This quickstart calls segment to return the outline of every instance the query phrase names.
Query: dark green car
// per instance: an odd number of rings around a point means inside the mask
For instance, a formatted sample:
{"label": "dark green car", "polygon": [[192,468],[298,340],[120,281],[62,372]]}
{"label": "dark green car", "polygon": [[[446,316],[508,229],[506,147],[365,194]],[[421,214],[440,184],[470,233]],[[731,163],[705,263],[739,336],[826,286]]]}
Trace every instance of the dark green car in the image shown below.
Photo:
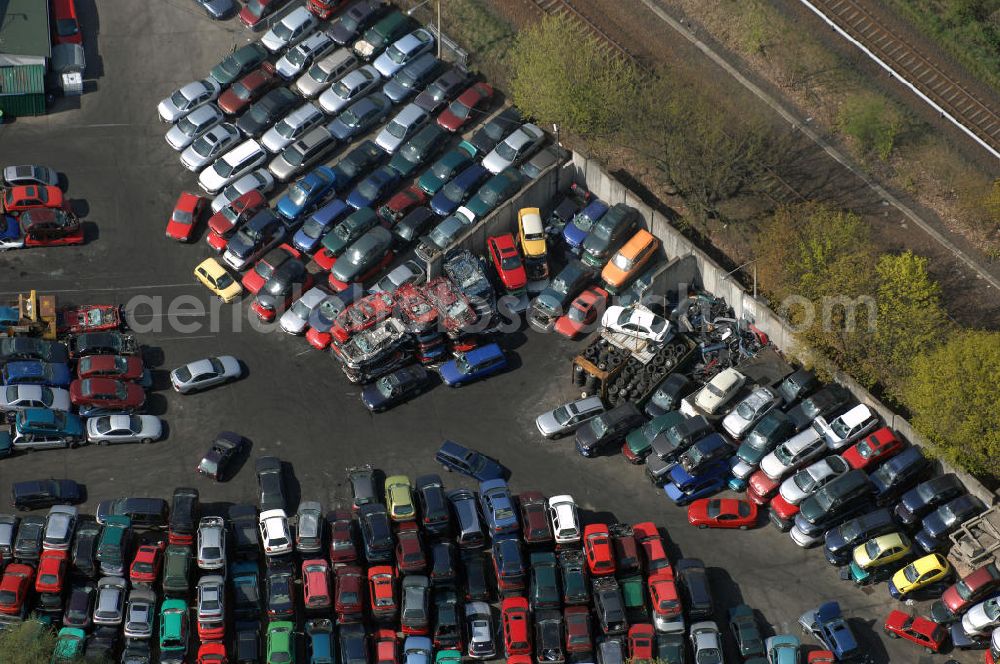
{"label": "dark green car", "polygon": [[170,545],[165,549],[163,575],[163,591],[166,596],[186,597],[190,590],[190,574],[192,559],[192,552],[191,547],[178,545]]}
{"label": "dark green car", "polygon": [[210,76],[224,88],[245,74],[254,69],[267,58],[269,52],[258,42],[253,42],[236,49],[210,70]]}
{"label": "dark green car", "polygon": [[745,469],[737,468],[739,477],[747,477],[764,457],[794,433],[794,426],[786,414],[778,409],[774,409],[765,416],[744,439],[737,451],[737,456]]}
{"label": "dark green car", "polygon": [[404,178],[408,177],[443,147],[449,135],[447,131],[434,123],[424,127],[401,147],[388,164]]}
{"label": "dark green car", "polygon": [[333,168],[336,175],[336,181],[339,189],[344,190],[362,174],[374,169],[386,155],[385,151],[380,148],[371,140],[365,140],[343,157]]}
{"label": "dark green car", "polygon": [[646,591],[646,585],[641,575],[635,574],[619,580],[625,607],[626,615],[630,624],[644,623],[649,622],[650,618],[645,597]]}
{"label": "dark green car", "polygon": [[581,550],[565,550],[558,553],[558,559],[564,605],[588,604],[590,600],[590,586],[583,553]]}
{"label": "dark green car", "polygon": [[472,162],[472,155],[460,146],[447,152],[430,166],[420,177],[417,183],[420,189],[430,196],[435,194],[450,180]]}
{"label": "dark green car", "polygon": [[639,229],[640,216],[637,210],[624,204],[616,204],[597,222],[583,243],[581,257],[584,263],[594,268],[601,268],[611,256],[616,251]]}
{"label": "dark green car", "polygon": [[126,516],[113,515],[105,517],[105,523],[99,539],[96,557],[103,575],[120,576],[125,574],[127,566],[127,549],[129,545],[131,536],[131,519]]}
{"label": "dark green car", "polygon": [[752,608],[744,603],[729,609],[729,626],[741,655],[745,660],[751,657],[761,657],[765,656],[764,642],[754,616]]}
{"label": "dark green car", "polygon": [[517,169],[507,168],[488,180],[467,203],[465,207],[474,214],[476,220],[482,219],[516,193],[524,183],[524,178]]}
{"label": "dark green car", "polygon": [[541,609],[559,608],[561,604],[557,565],[555,554],[548,552],[535,552],[530,554],[530,574],[529,601],[533,611]]}
{"label": "dark green car", "polygon": [[653,440],[656,436],[684,420],[685,416],[678,411],[674,410],[654,418],[645,424],[633,430],[627,434],[622,451],[623,455],[632,463],[642,463],[651,451]]}
{"label": "dark green car", "polygon": [[356,210],[324,236],[322,245],[333,257],[338,257],[354,242],[378,224],[378,217],[372,209],[367,207]]}

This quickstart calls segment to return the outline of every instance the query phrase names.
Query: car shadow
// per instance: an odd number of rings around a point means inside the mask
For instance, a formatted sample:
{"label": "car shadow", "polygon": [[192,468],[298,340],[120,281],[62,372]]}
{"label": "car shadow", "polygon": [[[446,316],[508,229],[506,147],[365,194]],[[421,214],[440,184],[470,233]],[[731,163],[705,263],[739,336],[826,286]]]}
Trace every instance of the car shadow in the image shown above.
{"label": "car shadow", "polygon": [[592,510],[578,507],[578,513],[582,525],[586,526],[592,524],[604,524],[609,526],[620,521],[613,512],[601,510]]}
{"label": "car shadow", "polygon": [[[141,355],[145,366],[152,368],[161,367],[164,363],[165,359],[165,355],[162,348],[154,346],[143,346]],[[154,387],[157,383],[157,372],[153,371],[153,377]],[[167,375],[167,371],[162,371],[163,375]],[[166,381],[169,383],[169,376]]]}
{"label": "car shadow", "polygon": [[254,445],[253,441],[249,438],[240,434],[243,438],[245,442],[245,448],[243,453],[235,457],[225,475],[220,481],[223,482],[228,482],[238,475],[251,457]]}
{"label": "car shadow", "polygon": [[302,490],[301,485],[297,477],[295,476],[293,467],[291,463],[283,460],[281,463],[285,489],[286,511],[287,515],[293,515],[296,511],[302,496],[301,494]]}
{"label": "car shadow", "polygon": [[79,198],[70,199],[70,212],[78,218],[82,219],[87,217],[90,212],[90,207],[87,199]]}
{"label": "car shadow", "polygon": [[864,664],[890,664],[890,657],[883,644],[875,620],[863,620],[859,618],[847,618],[847,622],[856,636],[862,651],[868,656]]}
{"label": "car shadow", "polygon": [[152,393],[147,396],[145,408],[145,413],[152,415],[163,416],[169,410],[168,406],[168,402],[164,395],[157,393]]}
{"label": "car shadow", "polygon": [[100,19],[96,0],[76,0],[76,8],[83,38],[83,44],[86,61],[86,69],[84,73],[84,78],[90,80],[102,78],[105,74],[103,60],[98,48],[100,29]]}
{"label": "car shadow", "polygon": [[[170,423],[166,420],[161,418],[161,437],[152,444],[156,444],[170,440],[171,430]],[[153,414],[152,412],[147,414]]]}
{"label": "car shadow", "polygon": [[149,389],[152,391],[163,391],[171,389],[170,377],[169,371],[162,369],[156,369],[150,371],[151,377],[151,385]]}
{"label": "car shadow", "polygon": [[98,240],[100,237],[100,231],[98,225],[91,221],[81,221],[81,227],[83,231],[84,239],[84,244],[88,244]]}

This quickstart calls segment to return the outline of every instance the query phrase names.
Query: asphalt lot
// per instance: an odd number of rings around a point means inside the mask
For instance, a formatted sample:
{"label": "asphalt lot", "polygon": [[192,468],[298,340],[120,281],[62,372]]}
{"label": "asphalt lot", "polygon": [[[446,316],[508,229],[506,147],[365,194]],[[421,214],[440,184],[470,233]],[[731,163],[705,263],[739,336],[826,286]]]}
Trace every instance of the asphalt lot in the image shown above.
{"label": "asphalt lot", "polygon": [[[193,471],[214,432],[235,429],[253,441],[252,456],[274,453],[293,468],[292,496],[321,500],[326,509],[349,499],[344,468],[367,461],[389,472],[413,475],[438,471],[432,452],[448,437],[496,456],[513,470],[513,490],[538,489],[549,495],[571,493],[585,510],[585,519],[652,520],[665,527],[677,554],[702,558],[710,568],[720,610],[745,600],[778,632],[798,633],[797,616],[828,599],[838,599],[868,647],[873,662],[919,662],[923,656],[915,646],[882,638],[880,624],[895,603],[883,585],[862,592],[844,584],[818,551],[804,551],[768,526],[752,532],[699,531],[687,525],[685,511],[674,507],[633,468],[617,457],[588,460],[576,454],[570,439],[545,443],[533,427],[536,413],[574,397],[569,360],[579,345],[526,329],[501,340],[517,357],[514,371],[456,391],[441,386],[413,402],[376,417],[366,411],[333,358],[280,331],[261,333],[250,328],[248,303],[220,308],[194,280],[190,270],[211,252],[201,240],[186,246],[163,239],[163,227],[179,191],[197,187],[165,142],[155,108],[158,101],[185,82],[205,76],[212,65],[251,36],[237,22],[213,23],[185,0],[137,3],[132,0],[102,0],[99,18],[93,0],[78,0],[87,45],[89,92],[78,100],[59,100],[51,115],[0,125],[0,163],[40,162],[66,174],[68,193],[90,224],[87,245],[0,254],[0,300],[30,289],[57,295],[60,303],[120,303],[135,306],[140,323],[160,323],[159,329],[138,333],[157,381],[148,408],[168,421],[168,438],[156,444],[43,452],[6,459],[0,465],[0,495],[6,496],[13,481],[42,477],[66,477],[87,483],[90,511],[100,499],[124,495],[169,496],[175,486],[197,486],[209,513],[232,503],[257,501],[251,460],[228,484],[212,484]],[[222,352],[240,357],[250,375],[237,383],[194,396],[180,396],[167,388],[166,370],[193,359]],[[447,476],[447,485],[470,484],[457,476]],[[958,657],[960,661],[981,661],[978,655]],[[140,313],[158,307],[156,315]]]}

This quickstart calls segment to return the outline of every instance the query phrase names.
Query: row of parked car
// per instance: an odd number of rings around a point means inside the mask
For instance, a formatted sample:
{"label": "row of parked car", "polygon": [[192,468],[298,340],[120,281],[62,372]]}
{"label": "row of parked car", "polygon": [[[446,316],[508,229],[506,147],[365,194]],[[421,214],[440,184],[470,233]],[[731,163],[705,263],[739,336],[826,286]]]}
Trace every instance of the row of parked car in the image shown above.
{"label": "row of parked car", "polygon": [[65,196],[57,171],[47,166],[25,164],[7,166],[3,168],[0,186],[0,252],[28,247],[56,246],[82,244],[85,239],[83,226],[74,212],[71,200]]}

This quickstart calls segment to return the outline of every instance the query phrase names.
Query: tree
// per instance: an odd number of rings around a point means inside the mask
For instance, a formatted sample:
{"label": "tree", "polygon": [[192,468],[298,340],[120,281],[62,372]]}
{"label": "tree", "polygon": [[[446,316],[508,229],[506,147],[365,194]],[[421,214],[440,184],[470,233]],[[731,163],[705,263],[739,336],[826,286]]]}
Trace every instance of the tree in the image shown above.
{"label": "tree", "polygon": [[55,635],[51,629],[34,620],[27,620],[21,623],[9,627],[0,632],[0,661],[4,664],[47,664],[50,660],[55,644]]}
{"label": "tree", "polygon": [[933,444],[933,452],[974,473],[997,477],[1000,473],[1000,402],[997,396],[997,386],[1000,382],[1000,332],[968,331],[955,332],[935,350],[918,354],[913,358],[912,373],[905,385],[904,396],[912,415],[912,425]]}

